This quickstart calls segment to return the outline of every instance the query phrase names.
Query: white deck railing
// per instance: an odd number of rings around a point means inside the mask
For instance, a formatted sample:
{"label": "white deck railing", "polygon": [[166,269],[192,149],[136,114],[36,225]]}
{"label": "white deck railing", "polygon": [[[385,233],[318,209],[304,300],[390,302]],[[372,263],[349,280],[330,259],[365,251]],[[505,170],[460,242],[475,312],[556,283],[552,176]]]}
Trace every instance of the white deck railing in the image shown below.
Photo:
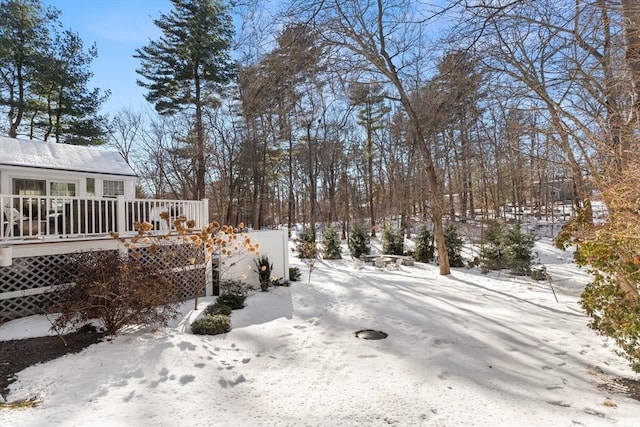
{"label": "white deck railing", "polygon": [[[0,241],[10,241],[30,239],[48,240],[61,237],[74,238],[84,238],[106,236],[111,231],[123,236],[135,234],[134,223],[149,221],[158,232],[169,232],[173,227],[173,221],[183,214],[187,219],[194,220],[196,229],[208,224],[208,200],[195,201],[148,199],[138,199],[128,200],[121,196],[117,198],[94,198],[0,195],[2,227],[0,227]],[[164,219],[163,211],[169,217]]]}

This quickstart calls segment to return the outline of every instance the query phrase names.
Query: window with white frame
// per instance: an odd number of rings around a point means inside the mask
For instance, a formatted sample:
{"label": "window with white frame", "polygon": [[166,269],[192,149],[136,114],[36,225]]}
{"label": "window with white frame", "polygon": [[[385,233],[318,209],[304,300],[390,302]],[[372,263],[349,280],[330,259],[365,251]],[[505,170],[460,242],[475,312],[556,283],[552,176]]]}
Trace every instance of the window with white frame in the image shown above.
{"label": "window with white frame", "polygon": [[95,197],[96,193],[95,192],[95,178],[86,178],[86,192],[87,196],[91,197]]}
{"label": "window with white frame", "polygon": [[13,194],[21,197],[13,202],[15,208],[24,215],[29,218],[38,218],[41,214],[46,212],[45,200],[39,196],[46,196],[47,184],[46,180],[39,180],[19,178],[13,178],[12,182],[13,186]]}
{"label": "window with white frame", "polygon": [[60,182],[50,182],[50,190],[49,195],[56,197],[76,197],[76,183]]}
{"label": "window with white frame", "polygon": [[76,184],[67,182],[49,182],[49,196],[53,196],[50,200],[50,208],[49,208],[51,212],[61,212],[66,208],[64,207],[70,203],[69,199],[64,199],[67,197],[76,197]]}
{"label": "window with white frame", "polygon": [[112,180],[103,180],[103,197],[113,197],[121,195],[124,195],[124,181]]}
{"label": "window with white frame", "polygon": [[13,178],[13,194],[23,196],[46,196],[46,180],[41,180],[25,179]]}

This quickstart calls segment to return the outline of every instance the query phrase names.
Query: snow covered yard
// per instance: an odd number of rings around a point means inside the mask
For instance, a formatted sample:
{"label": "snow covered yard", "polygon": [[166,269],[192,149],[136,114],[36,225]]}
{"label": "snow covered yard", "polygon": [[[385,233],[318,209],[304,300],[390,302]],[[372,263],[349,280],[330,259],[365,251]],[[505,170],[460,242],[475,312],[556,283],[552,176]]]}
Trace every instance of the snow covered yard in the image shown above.
{"label": "snow covered yard", "polygon": [[[559,252],[544,240],[535,247],[560,289],[557,303],[547,283],[493,272],[485,276],[477,269],[454,269],[452,276],[440,277],[436,266],[419,264],[396,271],[377,271],[370,265],[358,270],[349,260],[318,261],[308,284],[306,266],[294,257],[290,264],[302,268],[302,282],[249,296],[246,308],[232,312],[233,331],[219,336],[197,336],[190,333],[188,324],[198,315],[191,301],[184,305],[184,318],[164,329],[154,332],[133,330],[84,350],[22,371],[11,388],[10,401],[36,396],[42,403],[33,409],[0,410],[0,425],[25,426],[55,425],[60,426],[145,425],[168,426],[355,426],[367,425],[430,426],[638,426],[640,401],[598,387],[613,377],[636,377],[607,342],[586,327],[588,320],[578,305],[576,292],[589,278],[570,262],[571,255]],[[0,326],[0,340],[44,334],[49,325],[42,317],[29,317]],[[382,330],[390,335],[384,340],[357,340],[355,332],[362,329]],[[212,300],[204,299],[200,310]]]}

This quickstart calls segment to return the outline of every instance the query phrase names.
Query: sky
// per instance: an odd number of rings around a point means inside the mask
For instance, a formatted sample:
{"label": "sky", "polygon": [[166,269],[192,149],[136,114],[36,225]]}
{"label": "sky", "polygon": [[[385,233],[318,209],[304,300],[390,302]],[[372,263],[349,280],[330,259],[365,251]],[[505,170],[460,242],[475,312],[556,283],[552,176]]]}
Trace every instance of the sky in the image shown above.
{"label": "sky", "polygon": [[92,64],[93,78],[90,84],[91,88],[97,87],[103,90],[111,90],[111,96],[103,106],[103,112],[112,115],[122,108],[144,109],[150,107],[144,98],[144,90],[136,84],[137,75],[135,71],[139,66],[139,60],[132,58],[135,50],[147,44],[149,40],[159,38],[160,32],[152,20],[158,18],[161,12],[168,12],[171,8],[171,0],[43,0],[44,4],[54,7],[61,11],[60,21],[65,29],[70,29],[78,33],[87,47],[95,43],[99,54]]}
{"label": "sky", "polygon": [[[450,276],[440,276],[437,265],[419,263],[396,270],[377,270],[372,265],[358,266],[347,256],[342,260],[317,260],[309,281],[307,266],[290,251],[290,265],[301,268],[304,280],[263,292],[250,292],[243,309],[231,313],[232,331],[214,336],[193,335],[189,325],[215,297],[200,298],[197,311],[189,300],[176,321],[158,331],[130,328],[113,339],[88,347],[83,351],[24,369],[10,386],[9,401],[34,398],[41,403],[30,409],[0,409],[0,425],[18,427],[50,425],[61,427],[126,426],[142,425],[165,426],[271,427],[324,426],[482,427],[543,426],[637,427],[640,402],[611,388],[613,378],[635,378],[625,361],[614,353],[612,343],[589,329],[577,296],[589,277],[572,262],[572,254],[556,249],[549,238],[536,242],[535,250],[552,275],[557,301],[547,283],[499,272],[481,273],[479,268],[454,268]],[[0,325],[0,341],[46,334],[51,324],[42,316],[32,316]],[[356,332],[367,329],[386,332],[389,337],[379,340],[358,339]],[[377,253],[382,245],[374,240]]]}

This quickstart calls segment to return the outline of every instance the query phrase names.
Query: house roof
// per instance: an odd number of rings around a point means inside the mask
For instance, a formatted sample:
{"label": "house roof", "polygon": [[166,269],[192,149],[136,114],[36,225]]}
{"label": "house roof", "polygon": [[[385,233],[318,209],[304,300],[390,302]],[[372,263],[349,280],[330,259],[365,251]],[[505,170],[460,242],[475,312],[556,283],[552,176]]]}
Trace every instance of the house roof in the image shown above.
{"label": "house roof", "polygon": [[119,153],[112,151],[106,151],[97,148],[30,140],[23,140],[4,137],[0,137],[0,165],[4,165],[81,172],[126,176],[136,176],[136,174]]}

